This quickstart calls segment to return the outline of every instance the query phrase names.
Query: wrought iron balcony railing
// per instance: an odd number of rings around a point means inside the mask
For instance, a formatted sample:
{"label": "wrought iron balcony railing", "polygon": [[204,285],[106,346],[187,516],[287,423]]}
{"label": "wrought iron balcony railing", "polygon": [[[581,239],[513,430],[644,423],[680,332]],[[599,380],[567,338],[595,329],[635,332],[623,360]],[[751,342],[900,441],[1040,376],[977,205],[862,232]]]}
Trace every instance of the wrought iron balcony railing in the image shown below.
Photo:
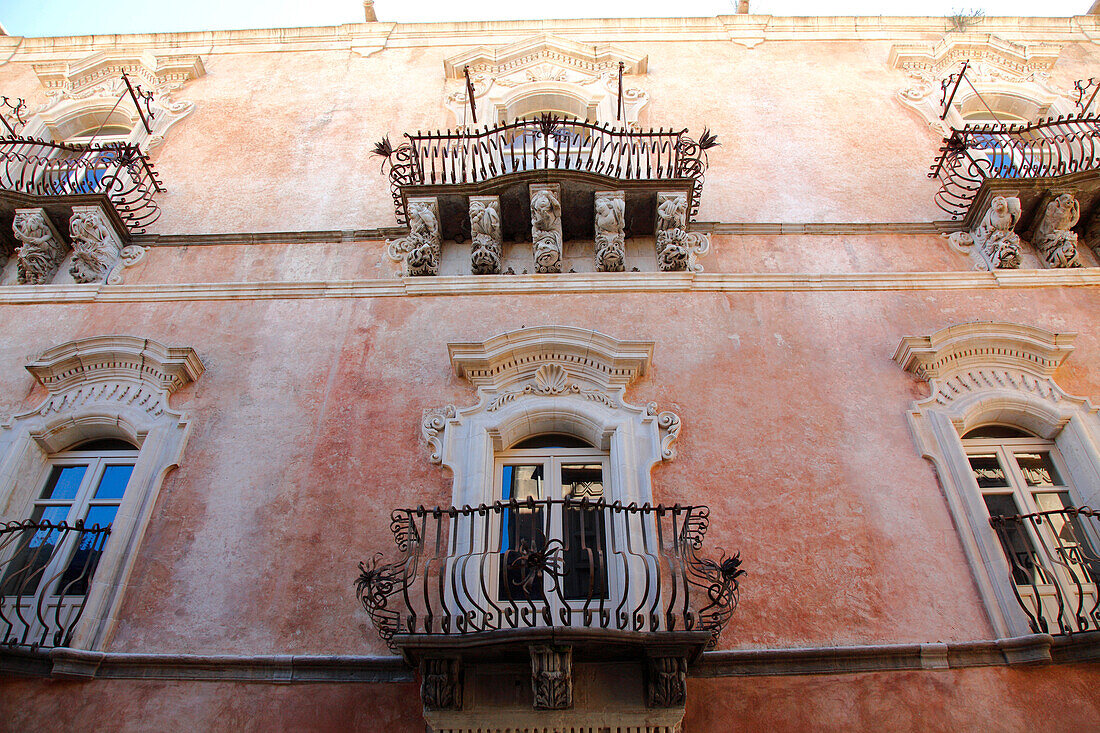
{"label": "wrought iron balcony railing", "polygon": [[666,130],[631,131],[583,121],[545,116],[539,119],[521,120],[480,130],[429,132],[404,135],[407,141],[395,148],[386,137],[375,146],[374,152],[386,158],[390,166],[391,191],[399,224],[408,224],[404,187],[412,186],[447,186],[485,183],[511,174],[546,171],[587,173],[619,181],[687,182],[691,187],[687,215],[689,222],[697,212],[707,165],[705,151],[717,144],[715,137],[705,129],[697,142],[689,137],[686,130]]}
{"label": "wrought iron balcony railing", "polygon": [[8,522],[0,527],[0,644],[35,648],[68,646],[84,609],[93,576],[110,532],[110,527],[71,525],[46,521]]}
{"label": "wrought iron balcony railing", "polygon": [[0,190],[38,197],[60,197],[90,195],[104,195],[131,233],[140,234],[159,217],[159,209],[154,199],[155,194],[164,190],[147,156],[136,145],[117,143],[82,145],[52,142],[12,136],[0,136]]}
{"label": "wrought iron balcony railing", "polygon": [[381,552],[369,563],[361,563],[357,594],[383,640],[396,649],[407,635],[482,635],[500,631],[576,628],[617,632],[709,632],[712,645],[737,606],[740,570],[739,555],[716,561],[699,556],[710,513],[704,506],[626,505],[585,500],[528,500],[467,507],[402,509],[393,512],[391,526],[401,557],[394,563],[380,562]]}
{"label": "wrought iron balcony railing", "polygon": [[938,206],[955,220],[965,216],[983,183],[990,179],[1031,179],[1059,177],[1087,171],[1100,172],[1100,117],[1092,114],[1052,119],[1024,125],[996,124],[968,126],[961,130],[953,130],[940,149],[940,153],[928,176],[939,179],[942,185],[935,197]]}
{"label": "wrought iron balcony railing", "polygon": [[996,531],[1010,564],[1015,595],[1028,618],[1033,632],[1059,635],[1100,629],[1100,557],[1096,550],[1096,541],[1100,534],[1100,512],[1085,508],[1068,508],[1021,515],[991,517],[990,522]]}

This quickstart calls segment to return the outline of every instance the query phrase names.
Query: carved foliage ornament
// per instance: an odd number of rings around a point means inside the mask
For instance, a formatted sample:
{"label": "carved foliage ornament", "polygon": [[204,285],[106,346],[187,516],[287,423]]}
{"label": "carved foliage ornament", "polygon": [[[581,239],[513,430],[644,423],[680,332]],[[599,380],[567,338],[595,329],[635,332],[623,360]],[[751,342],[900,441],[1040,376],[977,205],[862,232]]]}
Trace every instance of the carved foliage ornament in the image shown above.
{"label": "carved foliage ornament", "polygon": [[658,192],[657,197],[657,205],[655,229],[656,235],[656,251],[658,266],[662,271],[702,270],[701,266],[694,263],[694,257],[706,254],[709,250],[710,241],[709,234],[686,231],[687,194],[680,192]]}
{"label": "carved foliage ornament", "polygon": [[422,659],[420,667],[422,701],[425,708],[431,710],[461,710],[463,689],[461,663],[459,659],[447,658],[429,658]]}
{"label": "carved foliage ornament", "polygon": [[648,707],[660,708],[684,706],[686,699],[686,674],[687,666],[685,658],[676,656],[656,656],[647,659],[646,676],[646,703]]}
{"label": "carved foliage ornament", "polygon": [[409,198],[409,235],[400,239],[388,241],[388,254],[392,260],[405,262],[407,275],[413,276],[438,275],[442,251],[441,233],[437,198]]}
{"label": "carved foliage ornament", "polygon": [[548,710],[569,709],[573,704],[572,647],[555,647],[540,645],[533,645],[529,648],[531,664],[531,678],[533,694],[533,708]]}

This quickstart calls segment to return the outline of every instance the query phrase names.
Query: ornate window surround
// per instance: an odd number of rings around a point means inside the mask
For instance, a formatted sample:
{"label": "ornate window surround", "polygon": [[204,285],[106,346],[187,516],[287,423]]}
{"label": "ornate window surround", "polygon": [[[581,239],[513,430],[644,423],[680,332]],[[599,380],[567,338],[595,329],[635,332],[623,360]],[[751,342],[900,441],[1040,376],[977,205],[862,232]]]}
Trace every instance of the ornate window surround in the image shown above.
{"label": "ornate window surround", "polygon": [[[161,144],[168,129],[194,109],[194,102],[172,100],[171,95],[189,81],[206,73],[200,57],[192,54],[157,54],[147,51],[141,53],[110,51],[99,51],[75,61],[63,61],[34,64],[34,69],[45,91],[46,101],[36,109],[22,132],[25,136],[63,141],[88,128],[88,120],[126,126],[131,130],[125,142],[139,145],[147,151]],[[137,83],[153,93],[151,132],[147,132],[132,101],[128,98],[116,105],[122,95],[129,95],[120,76],[124,71]]]}
{"label": "ornate window surround", "polygon": [[[647,56],[638,56],[610,44],[589,45],[547,34],[541,34],[509,45],[498,47],[481,46],[448,58],[444,63],[446,82],[444,103],[459,130],[467,126],[468,107],[464,68],[469,65],[474,88],[480,123],[495,124],[516,104],[538,94],[565,97],[596,114],[592,121],[637,130],[640,111],[648,101],[648,94],[636,84],[647,72]],[[618,71],[620,61],[624,64],[623,119],[616,122]]]}
{"label": "ornate window surround", "polygon": [[674,444],[680,432],[680,418],[673,412],[658,412],[655,402],[639,408],[623,400],[626,387],[638,376],[645,374],[652,356],[653,342],[621,341],[598,332],[569,326],[541,326],[503,333],[480,343],[451,343],[447,348],[457,376],[467,379],[478,388],[478,404],[458,410],[453,405],[426,412],[421,431],[431,450],[431,461],[450,467],[454,476],[452,502],[455,507],[493,502],[495,455],[527,436],[553,432],[575,435],[610,455],[608,502],[652,502],[650,471],[655,464],[674,457]]}
{"label": "ornate window surround", "polygon": [[140,447],[124,498],[112,526],[112,533],[89,591],[87,604],[71,645],[77,648],[99,649],[104,646],[116,622],[119,605],[164,476],[178,464],[191,427],[186,415],[169,408],[169,395],[199,377],[205,369],[194,350],[188,347],[168,347],[156,341],[130,336],[99,336],[76,340],[49,349],[26,368],[49,393],[39,405],[0,424],[0,517],[7,521],[28,517],[43,483],[50,456],[81,442],[96,438],[120,437]]}
{"label": "ornate window surround", "polygon": [[901,103],[917,111],[933,129],[945,136],[950,134],[951,128],[962,128],[966,123],[959,110],[976,96],[966,83],[961,87],[945,120],[941,120],[941,81],[958,70],[963,60],[970,60],[967,78],[984,97],[994,98],[1000,96],[1014,98],[1034,107],[1036,117],[1050,117],[1073,114],[1075,107],[1070,93],[1057,90],[1050,83],[1050,73],[1062,49],[1061,45],[1041,43],[1015,43],[990,34],[976,33],[949,34],[935,44],[898,44],[891,48],[888,64],[909,74],[909,85],[898,91],[897,96]]}
{"label": "ornate window surround", "polygon": [[934,465],[994,631],[1002,638],[1031,633],[1027,620],[1014,596],[1010,570],[969,465],[961,436],[973,428],[994,423],[1020,427],[1055,443],[1084,504],[1096,505],[1100,498],[1100,418],[1089,400],[1069,395],[1058,386],[1052,375],[1071,353],[1076,333],[1055,334],[1040,328],[1018,324],[986,322],[952,325],[925,337],[904,337],[892,358],[907,371],[930,383],[931,396],[913,403],[908,415],[912,435],[923,456]]}

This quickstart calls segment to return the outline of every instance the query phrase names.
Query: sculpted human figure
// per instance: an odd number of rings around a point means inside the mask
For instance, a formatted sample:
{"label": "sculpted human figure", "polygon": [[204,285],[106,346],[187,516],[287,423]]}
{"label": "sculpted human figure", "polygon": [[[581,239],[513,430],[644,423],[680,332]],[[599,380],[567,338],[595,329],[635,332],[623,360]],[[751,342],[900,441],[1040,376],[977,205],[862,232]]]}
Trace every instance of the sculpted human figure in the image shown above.
{"label": "sculpted human figure", "polygon": [[533,191],[531,200],[532,232],[536,272],[543,273],[562,272],[562,239],[561,204],[554,192],[544,187]]}
{"label": "sculpted human figure", "polygon": [[1080,204],[1071,193],[1063,193],[1048,204],[1035,231],[1034,244],[1043,255],[1050,266],[1060,268],[1081,266],[1077,250],[1077,234],[1071,230],[1078,223],[1080,216]]}
{"label": "sculpted human figure", "polygon": [[993,199],[985,216],[972,233],[973,241],[980,249],[993,268],[1014,269],[1020,267],[1020,237],[1013,231],[1021,216],[1021,206],[1018,198],[997,196]]}
{"label": "sculpted human figure", "polygon": [[66,254],[66,247],[50,226],[42,209],[35,210],[17,210],[13,223],[13,232],[22,245],[15,251],[17,262],[17,279],[20,284],[45,284],[54,274]]}
{"label": "sculpted human figure", "polygon": [[441,253],[440,225],[433,202],[423,201],[410,201],[409,214],[410,234],[404,241],[404,247],[407,251],[406,258],[407,271],[410,276],[437,275]]}
{"label": "sculpted human figure", "polygon": [[658,201],[656,228],[656,246],[658,266],[663,271],[677,271],[687,269],[689,257],[686,227],[686,195],[675,194]]}
{"label": "sculpted human figure", "polygon": [[598,192],[595,198],[595,263],[598,271],[624,271],[625,255],[625,201],[623,192]]}
{"label": "sculpted human figure", "polygon": [[471,265],[473,274],[496,274],[500,272],[503,249],[499,204],[499,199],[472,197],[470,201],[470,215],[472,239]]}
{"label": "sculpted human figure", "polygon": [[73,246],[74,256],[70,268],[70,273],[76,282],[83,283],[101,282],[105,280],[108,272],[119,256],[120,244],[104,220],[102,212],[96,208],[74,208],[70,221],[69,231]]}

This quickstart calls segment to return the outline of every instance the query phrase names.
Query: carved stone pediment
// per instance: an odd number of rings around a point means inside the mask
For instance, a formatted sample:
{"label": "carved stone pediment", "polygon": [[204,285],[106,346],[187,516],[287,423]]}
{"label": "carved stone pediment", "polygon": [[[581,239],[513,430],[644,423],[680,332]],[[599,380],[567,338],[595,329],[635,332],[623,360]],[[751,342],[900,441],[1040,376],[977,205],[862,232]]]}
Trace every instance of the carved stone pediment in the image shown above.
{"label": "carved stone pediment", "polygon": [[[135,130],[130,139],[148,149],[159,144],[170,127],[193,110],[194,102],[173,100],[172,94],[188,82],[206,74],[200,56],[194,54],[112,51],[99,51],[76,60],[47,62],[32,65],[45,91],[46,102],[37,108],[24,131],[28,136],[65,139],[84,130],[83,116],[91,111],[106,113],[114,108],[109,121],[116,124],[124,121]],[[129,94],[121,77],[123,71],[146,91],[153,92],[153,99],[147,113],[152,112],[151,131],[146,133],[132,102],[113,106],[122,94]]]}
{"label": "carved stone pediment", "polygon": [[[1015,43],[990,34],[976,33],[953,33],[932,44],[896,44],[891,49],[888,62],[891,68],[907,72],[909,84],[898,92],[898,99],[904,104],[918,111],[933,128],[946,136],[952,127],[963,127],[963,121],[957,110],[951,110],[945,120],[941,120],[941,82],[959,70],[963,61],[969,61],[967,78],[981,94],[1005,93],[1034,103],[1034,116],[1052,116],[1059,113],[1070,114],[1074,108],[1070,94],[1056,89],[1050,83],[1050,73],[1062,50],[1062,45],[1042,43]],[[956,106],[973,93],[966,84],[955,100]]]}
{"label": "carved stone pediment", "polygon": [[[647,56],[640,56],[610,44],[585,44],[547,34],[541,34],[511,44],[496,47],[483,46],[457,54],[444,61],[446,80],[446,104],[460,127],[468,121],[464,112],[467,101],[464,69],[469,66],[478,112],[478,123],[496,123],[515,100],[539,93],[559,94],[582,102],[591,116],[601,122],[636,126],[639,112],[649,99],[646,91],[639,86],[639,79],[647,73]],[[622,62],[624,75],[623,120],[616,120],[619,66]]]}

